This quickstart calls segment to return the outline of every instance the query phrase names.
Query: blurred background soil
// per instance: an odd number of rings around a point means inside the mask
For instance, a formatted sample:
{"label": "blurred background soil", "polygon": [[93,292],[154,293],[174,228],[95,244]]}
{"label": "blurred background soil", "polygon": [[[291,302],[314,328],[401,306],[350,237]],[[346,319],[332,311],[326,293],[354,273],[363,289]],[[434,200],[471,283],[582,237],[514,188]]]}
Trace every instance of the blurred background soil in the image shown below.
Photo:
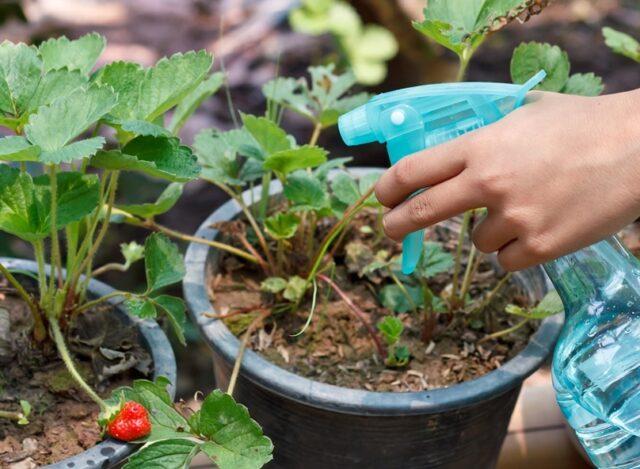
{"label": "blurred background soil", "polygon": [[[35,43],[53,36],[66,35],[73,38],[95,30],[107,37],[108,45],[102,61],[127,60],[150,65],[163,56],[181,51],[205,48],[215,54],[215,69],[226,68],[232,105],[241,111],[261,114],[265,107],[260,85],[277,75],[302,76],[309,65],[320,62],[335,49],[330,36],[312,37],[291,32],[287,19],[288,10],[298,2],[291,0],[23,0],[0,0],[0,38]],[[602,26],[610,26],[633,35],[640,33],[640,2],[629,0],[556,0],[541,14],[522,25],[515,23],[490,37],[476,55],[467,75],[468,80],[509,81],[509,61],[514,47],[522,41],[541,41],[559,45],[569,53],[573,72],[594,72],[604,78],[606,94],[640,87],[640,75],[637,64],[613,53],[605,46],[601,33]],[[400,54],[391,62],[388,79],[372,92],[448,79],[455,66],[455,57],[440,48],[428,44],[410,27],[409,18],[420,19],[425,0],[353,0],[365,22],[386,22],[391,15],[395,20],[391,28],[400,41]],[[189,233],[195,231],[201,221],[225,199],[224,195],[202,181],[188,183],[179,205],[160,219],[162,223]],[[181,358],[180,395],[187,396],[198,390],[207,391],[214,386],[208,353],[199,353],[204,346],[192,330],[189,348],[175,347]],[[199,130],[209,127],[229,128],[233,125],[225,92],[219,92],[200,109],[182,131],[187,144]],[[381,147],[363,148],[353,153],[341,144],[335,132],[328,131],[319,142],[332,151],[333,156],[356,156],[355,165],[384,166],[387,159]],[[151,199],[162,190],[162,183],[138,175],[126,174],[122,181],[122,196],[131,203]],[[102,261],[119,260],[119,243],[133,239],[142,241],[146,233],[126,226],[114,227],[108,245],[102,250]],[[131,274],[106,276],[103,280],[117,287],[143,282],[144,274],[139,265]],[[32,255],[23,244],[0,237],[0,254],[27,257]],[[307,140],[311,131],[306,123],[289,115],[284,124],[301,140]],[[536,133],[534,128],[529,135],[523,136],[523,144]]]}

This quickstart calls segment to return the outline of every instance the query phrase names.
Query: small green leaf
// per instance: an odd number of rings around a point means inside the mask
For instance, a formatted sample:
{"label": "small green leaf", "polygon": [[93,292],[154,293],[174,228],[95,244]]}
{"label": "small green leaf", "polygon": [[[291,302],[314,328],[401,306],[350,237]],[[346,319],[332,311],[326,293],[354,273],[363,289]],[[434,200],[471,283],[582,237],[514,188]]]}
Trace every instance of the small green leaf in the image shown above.
{"label": "small green leaf", "polygon": [[334,158],[330,159],[316,168],[313,173],[315,177],[319,179],[320,181],[325,182],[328,176],[330,171],[337,168],[344,168],[345,164],[350,162],[354,159],[351,157],[342,157],[340,158]]}
{"label": "small green leaf", "polygon": [[37,161],[40,151],[39,147],[31,145],[23,136],[8,136],[0,139],[0,161]]}
{"label": "small green leaf", "polygon": [[260,286],[260,290],[275,294],[276,294],[284,290],[287,286],[287,282],[284,278],[278,277],[269,277],[262,282]]}
{"label": "small green leaf", "polygon": [[404,329],[403,323],[397,317],[393,316],[386,316],[378,322],[377,327],[386,343],[389,347],[395,345],[398,341]]}
{"label": "small green leaf", "polygon": [[125,306],[128,312],[132,315],[138,317],[142,319],[155,319],[157,316],[157,312],[155,307],[153,303],[147,299],[139,297],[135,297],[125,301]]}
{"label": "small green leaf", "polygon": [[120,209],[128,213],[144,218],[152,218],[157,215],[165,213],[171,209],[179,199],[183,191],[183,184],[179,183],[170,183],[163,191],[155,202],[156,203],[146,203],[140,204],[119,206]]}
{"label": "small green leaf", "polygon": [[426,278],[432,277],[438,274],[449,271],[454,266],[454,259],[452,255],[446,251],[444,249],[440,243],[428,241],[424,243],[423,254],[418,268],[419,274]]}
{"label": "small green leaf", "polygon": [[47,40],[40,45],[38,49],[43,62],[45,71],[64,68],[65,67],[69,70],[78,70],[87,75],[92,69],[106,46],[106,39],[102,36],[96,33],[92,33],[81,37],[76,40],[70,40],[64,36]]}
{"label": "small green leaf", "polygon": [[189,467],[193,458],[200,450],[200,446],[197,440],[184,438],[173,438],[153,442],[144,446],[129,458],[123,469],[149,469],[156,468],[158,469],[181,468],[185,469]]}
{"label": "small green leaf", "polygon": [[162,234],[154,233],[147,238],[145,244],[145,267],[147,283],[147,292],[155,291],[166,286],[180,282],[185,274],[185,268],[183,260],[177,246]]}
{"label": "small green leaf", "polygon": [[407,346],[399,346],[395,345],[391,352],[385,361],[385,363],[388,367],[395,368],[405,367],[408,363],[410,358],[410,352]]}
{"label": "small green leaf", "polygon": [[539,3],[532,0],[429,0],[424,10],[424,20],[420,22],[414,22],[412,26],[443,46],[461,55],[467,50],[473,52],[483,41],[487,35],[502,28],[528,10],[533,14],[538,13],[541,9]]}
{"label": "small green leaf", "polygon": [[153,176],[176,182],[186,182],[195,178],[199,174],[200,168],[197,163],[196,158],[188,147],[180,145],[180,141],[176,138],[171,138],[147,136],[140,136],[129,142],[122,150],[99,151],[91,160],[90,164],[95,167],[105,169],[138,171]]}
{"label": "small green leaf", "polygon": [[167,295],[161,295],[153,298],[154,305],[162,311],[166,316],[168,318],[174,332],[182,345],[186,345],[186,341],[184,333],[186,322],[186,307],[184,301],[180,298]]}
{"label": "small green leaf", "polygon": [[48,163],[70,162],[74,159],[83,156],[88,156],[104,143],[102,136],[80,142],[70,150],[65,151],[65,146],[110,111],[117,102],[117,98],[111,89],[93,85],[86,89],[78,90],[64,99],[58,99],[49,105],[41,107],[36,113],[30,116],[28,123],[25,127],[25,134],[31,143],[40,147],[42,151],[41,160]]}
{"label": "small green leaf", "polygon": [[41,63],[35,47],[28,46],[22,43],[14,44],[8,41],[0,43],[0,111],[19,118],[26,108],[37,87],[41,77]]}
{"label": "small green leaf", "polygon": [[134,263],[144,258],[144,246],[141,245],[134,241],[120,244],[121,253],[125,260],[125,268],[127,269]]}
{"label": "small green leaf", "polygon": [[324,186],[317,178],[310,175],[304,171],[298,171],[288,176],[284,184],[283,192],[286,198],[292,202],[294,210],[313,210],[317,211],[327,207],[329,203],[329,199]]}
{"label": "small green leaf", "polygon": [[143,120],[128,120],[120,123],[118,126],[121,130],[133,136],[141,136],[139,135],[159,137],[162,136],[167,137],[171,135],[169,131],[163,127]]}
{"label": "small green leaf", "polygon": [[272,121],[264,117],[257,117],[252,115],[242,114],[242,120],[245,128],[258,144],[262,150],[262,154],[263,158],[272,154],[282,151],[292,149],[291,141],[285,131]]}
{"label": "small green leaf", "polygon": [[264,162],[264,168],[272,170],[284,176],[296,170],[300,169],[313,168],[327,161],[327,151],[321,148],[314,146],[305,145],[294,149],[280,151],[267,156]]}
{"label": "small green leaf", "polygon": [[67,162],[71,162],[80,159],[88,158],[96,154],[105,144],[105,139],[102,137],[93,137],[95,138],[86,139],[71,143],[57,150],[40,153],[39,159],[42,163],[49,164],[57,164]]}
{"label": "small green leaf", "polygon": [[510,65],[512,81],[518,84],[524,83],[539,71],[544,69],[547,74],[546,78],[535,88],[541,90],[558,92],[562,90],[569,78],[570,64],[567,53],[557,46],[553,46],[547,43],[530,42],[521,44],[514,50]]}
{"label": "small green leaf", "polygon": [[197,432],[205,436],[208,440],[200,447],[220,469],[259,469],[272,459],[273,445],[268,437],[264,436],[261,428],[250,416],[246,408],[242,405],[235,402],[232,397],[216,389],[203,401],[198,420]]}
{"label": "small green leaf", "polygon": [[340,173],[335,176],[331,182],[331,188],[334,196],[343,203],[349,206],[356,202],[360,196],[360,192],[355,180],[348,173]]}
{"label": "small green leaf", "polygon": [[510,304],[506,306],[505,311],[510,314],[534,320],[541,319],[563,312],[564,308],[560,297],[555,290],[547,293],[537,306],[530,308],[524,308],[516,305]]}
{"label": "small green leaf", "polygon": [[294,236],[300,223],[300,218],[292,213],[280,212],[275,215],[265,219],[265,228],[268,234],[274,239],[279,240],[288,239]]}
{"label": "small green leaf", "polygon": [[293,276],[289,278],[288,282],[283,294],[284,298],[292,302],[300,301],[304,295],[306,291],[306,280],[298,276]]}
{"label": "small green leaf", "polygon": [[203,102],[218,91],[224,82],[224,73],[218,72],[213,74],[203,81],[189,94],[179,103],[175,110],[168,128],[174,135],[180,130],[188,119]]}
{"label": "small green leaf", "polygon": [[562,93],[586,96],[597,96],[601,94],[604,89],[604,85],[601,77],[597,76],[593,73],[588,73],[586,74],[575,74],[571,75],[562,90]]}
{"label": "small green leaf", "polygon": [[242,141],[253,139],[245,129],[236,129],[225,132],[221,132],[215,129],[207,129],[197,134],[194,141],[194,148],[199,162],[202,167],[202,172],[201,177],[211,182],[232,185],[241,185],[243,181],[240,178],[240,166],[237,157],[238,151]]}
{"label": "small green leaf", "polygon": [[629,35],[621,32],[609,27],[604,27],[602,30],[605,40],[606,45],[616,53],[627,57],[637,62],[640,62],[640,43],[636,39]]}
{"label": "small green leaf", "polygon": [[310,85],[305,79],[296,80],[292,78],[278,78],[264,85],[262,91],[266,98],[292,110],[304,116],[314,122],[326,127],[336,124],[339,116],[365,103],[370,98],[366,92],[350,96],[346,94],[355,85],[356,79],[353,73],[349,72],[339,75],[334,73],[334,64],[326,66],[310,67],[311,81]]}
{"label": "small green leaf", "polygon": [[411,299],[407,298],[406,294],[395,284],[393,285],[387,285],[382,288],[379,293],[379,298],[383,306],[397,313],[403,313],[411,311],[417,306],[422,304],[423,300],[421,290],[417,287],[405,286],[406,291]]}

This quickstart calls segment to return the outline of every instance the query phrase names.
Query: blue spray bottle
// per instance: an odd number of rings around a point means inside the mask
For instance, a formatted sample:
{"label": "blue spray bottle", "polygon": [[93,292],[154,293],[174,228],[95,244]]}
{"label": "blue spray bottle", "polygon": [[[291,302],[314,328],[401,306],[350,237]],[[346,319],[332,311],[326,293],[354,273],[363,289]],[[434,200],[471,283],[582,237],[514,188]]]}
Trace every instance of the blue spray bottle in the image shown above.
{"label": "blue spray bottle", "polygon": [[[640,456],[640,436],[640,320],[636,320],[640,305],[640,263],[624,249],[616,238],[612,237],[577,252],[548,263],[544,267],[562,299],[565,309],[565,325],[554,354],[553,375],[561,406],[581,438],[587,434],[581,426],[605,425],[603,438],[593,438],[585,445],[597,464],[604,464],[603,454],[615,459],[615,442],[625,441],[627,462]],[[542,70],[523,85],[488,83],[458,83],[419,86],[378,95],[365,104],[342,116],[339,121],[340,134],[347,145],[358,145],[376,141],[386,144],[391,164],[395,164],[403,157],[447,141],[496,121],[523,104],[526,93],[543,80],[546,74]],[[409,234],[403,241],[402,271],[406,274],[413,272],[420,258],[423,241],[423,232]],[[610,432],[626,437],[612,440],[607,447],[603,446]],[[639,467],[625,464],[620,467]]]}

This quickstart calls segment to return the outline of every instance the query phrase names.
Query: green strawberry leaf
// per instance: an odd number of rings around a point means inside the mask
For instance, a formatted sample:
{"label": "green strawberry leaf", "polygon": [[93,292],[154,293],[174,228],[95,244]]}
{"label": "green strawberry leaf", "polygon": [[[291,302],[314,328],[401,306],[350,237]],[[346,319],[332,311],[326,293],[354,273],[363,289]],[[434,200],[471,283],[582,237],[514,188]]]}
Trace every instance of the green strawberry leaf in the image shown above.
{"label": "green strawberry leaf", "polygon": [[377,327],[386,343],[389,347],[395,345],[398,341],[404,329],[404,326],[401,320],[394,316],[386,316],[377,323]]}
{"label": "green strawberry leaf", "polygon": [[145,244],[145,267],[147,283],[147,291],[152,292],[164,287],[180,282],[185,274],[185,268],[183,260],[177,246],[173,243],[163,234],[155,233],[147,237]]}
{"label": "green strawberry leaf", "polygon": [[241,167],[238,161],[237,156],[239,146],[244,136],[251,138],[244,129],[240,130],[238,129],[225,132],[221,132],[215,129],[207,129],[197,134],[194,141],[194,149],[199,163],[202,167],[201,177],[211,182],[229,185],[240,185],[244,182],[240,179],[240,173]]}
{"label": "green strawberry leaf", "polygon": [[[0,165],[0,229],[30,242],[46,238],[50,235],[51,227],[51,193],[49,175],[44,175],[34,179],[27,173],[22,173],[16,168]],[[88,215],[98,206],[99,192],[99,182],[96,175],[83,175],[79,173],[70,172],[57,174],[57,213],[56,222],[57,228],[61,228]]]}
{"label": "green strawberry leaf", "polygon": [[184,438],[173,438],[157,441],[147,444],[129,458],[128,462],[123,467],[123,469],[151,469],[155,468],[160,469],[185,469],[189,467],[194,456],[200,451],[201,447],[197,440]]}
{"label": "green strawberry leaf", "polygon": [[66,69],[52,70],[43,75],[34,93],[29,100],[25,110],[21,111],[31,113],[38,110],[40,106],[46,106],[58,99],[67,97],[80,88],[86,88],[89,79],[78,70],[70,71]]}
{"label": "green strawberry leaf", "polygon": [[120,209],[128,213],[147,219],[165,213],[171,209],[179,199],[182,194],[183,186],[181,183],[172,183],[167,186],[154,203],[147,203],[131,205],[124,205],[117,207]]}
{"label": "green strawberry leaf", "polygon": [[586,74],[575,74],[571,75],[561,91],[562,93],[586,96],[597,96],[601,94],[604,89],[604,85],[601,77],[597,76],[593,73],[588,73]]}
{"label": "green strawberry leaf", "polygon": [[232,397],[216,389],[203,401],[199,416],[197,424],[196,432],[206,437],[207,441],[200,447],[220,469],[259,469],[272,459],[273,444],[269,438],[264,435],[258,423],[251,419],[246,407],[235,402]]}
{"label": "green strawberry leaf", "polygon": [[270,277],[261,282],[260,288],[262,290],[274,294],[276,294],[284,290],[287,286],[287,282],[284,278],[278,277]]}
{"label": "green strawberry leaf", "polygon": [[405,313],[414,310],[417,305],[421,305],[423,301],[421,289],[419,287],[405,286],[406,291],[411,299],[411,302],[409,299],[399,286],[394,284],[384,286],[379,292],[379,299],[383,306],[396,313]]}
{"label": "green strawberry leaf", "polygon": [[167,295],[161,295],[152,299],[154,306],[162,311],[168,319],[178,339],[182,345],[186,345],[186,341],[184,333],[186,322],[186,307],[184,301],[180,298]]}
{"label": "green strawberry leaf", "polygon": [[191,93],[207,76],[212,64],[212,56],[205,51],[191,52],[185,54],[179,53],[167,58],[161,59],[155,66],[145,70],[140,65],[123,62],[116,62],[108,65],[99,71],[95,78],[95,82],[112,86],[119,96],[118,106],[114,108],[111,114],[116,121],[141,120],[152,122],[158,117],[177,105]]}
{"label": "green strawberry leaf", "polygon": [[489,33],[501,29],[527,11],[532,14],[540,13],[540,3],[533,0],[429,0],[424,10],[424,21],[412,23],[416,29],[446,48],[460,55],[471,53],[481,44]]}
{"label": "green strawberry leaf", "polygon": [[[339,201],[348,206],[352,205],[370,189],[377,181],[380,175],[375,173],[368,174],[361,177],[358,182],[346,172],[341,172],[335,176],[331,182],[332,193]],[[371,195],[364,203],[369,206],[377,206],[378,204],[373,193]]]}
{"label": "green strawberry leaf", "polygon": [[440,243],[428,241],[423,244],[423,253],[418,266],[418,271],[421,276],[425,278],[429,278],[441,273],[448,272],[453,267],[454,263],[453,255],[446,251],[444,249]]}
{"label": "green strawberry leaf", "polygon": [[27,139],[21,136],[7,136],[9,137],[0,138],[0,161],[37,161],[40,153],[39,147],[30,144]]}
{"label": "green strawberry leaf", "polygon": [[344,168],[345,164],[350,162],[354,159],[351,157],[341,157],[337,158],[333,158],[327,161],[316,168],[313,172],[314,176],[322,182],[326,182],[329,172],[333,169],[340,168]]}
{"label": "green strawberry leaf", "polygon": [[606,45],[616,53],[627,57],[637,62],[640,62],[640,43],[636,39],[629,35],[621,32],[609,27],[604,27],[602,30],[605,40]]}
{"label": "green strawberry leaf", "polygon": [[567,53],[557,46],[553,46],[547,43],[530,42],[521,44],[514,50],[512,57],[510,66],[512,81],[518,84],[524,83],[540,70],[545,70],[548,75],[535,89],[558,92],[561,91],[569,79],[570,65],[569,59]]}
{"label": "green strawberry leaf", "polygon": [[311,76],[311,85],[304,79],[296,80],[292,78],[278,78],[269,82],[263,86],[262,91],[266,98],[302,115],[317,124],[328,127],[336,124],[339,116],[368,101],[369,96],[366,92],[350,96],[345,94],[355,85],[356,79],[351,71],[340,75],[334,74],[334,64],[329,65],[309,68],[309,72]]}
{"label": "green strawberry leaf", "polygon": [[189,94],[179,103],[174,112],[168,128],[170,132],[176,135],[184,125],[188,119],[203,102],[217,92],[224,83],[224,73],[218,72],[213,74],[203,81]]}
{"label": "green strawberry leaf", "polygon": [[22,44],[14,44],[8,41],[0,43],[0,111],[18,117],[23,113],[35,91],[41,78],[41,63],[36,48]]}
{"label": "green strawberry leaf", "polygon": [[329,199],[325,189],[325,185],[316,178],[303,171],[297,171],[287,177],[283,190],[284,196],[292,202],[294,210],[300,210],[304,211],[308,210],[317,211],[329,206]]}
{"label": "green strawberry leaf", "polygon": [[505,311],[510,314],[533,320],[540,320],[562,312],[564,308],[561,298],[555,290],[552,290],[544,296],[542,300],[534,308],[525,308],[511,304],[506,306]]}
{"label": "green strawberry leaf", "polygon": [[280,212],[266,219],[265,220],[265,228],[268,234],[274,239],[279,240],[288,239],[294,236],[300,223],[300,218],[294,214],[290,213]]}
{"label": "green strawberry leaf", "polygon": [[135,297],[125,301],[125,306],[128,312],[132,315],[142,319],[155,319],[157,316],[157,311],[152,302],[145,298],[141,297]]}
{"label": "green strawberry leaf", "polygon": [[283,294],[284,298],[292,302],[299,301],[305,294],[307,285],[306,280],[298,276],[293,276],[289,278],[286,287]]}
{"label": "green strawberry leaf", "polygon": [[269,154],[264,161],[263,167],[274,171],[281,176],[285,176],[294,171],[300,169],[313,168],[327,161],[327,151],[321,148],[316,146],[305,145],[300,147]]}
{"label": "green strawberry leaf", "polygon": [[42,60],[45,71],[64,68],[65,67],[69,70],[78,70],[83,74],[87,74],[92,70],[103,51],[106,46],[106,39],[102,36],[96,33],[92,33],[81,37],[76,40],[70,40],[64,36],[50,39],[42,43],[38,48],[39,54]]}
{"label": "green strawberry leaf", "polygon": [[165,128],[147,121],[139,120],[128,120],[114,126],[129,134],[132,136],[140,136],[140,135],[157,137],[162,136],[169,137],[172,133]]}
{"label": "green strawberry leaf", "polygon": [[180,145],[180,141],[176,138],[145,136],[140,136],[129,142],[122,150],[99,151],[90,161],[91,166],[103,169],[137,171],[145,173],[149,175],[176,182],[186,182],[198,176],[200,169],[197,163],[196,158],[188,147]]}
{"label": "green strawberry leaf", "polygon": [[288,150],[292,148],[292,142],[286,132],[275,123],[264,117],[259,117],[246,114],[242,114],[242,119],[244,127],[255,140],[262,151],[262,159],[272,154],[282,151]]}
{"label": "green strawberry leaf", "polygon": [[92,85],[88,88],[81,89],[62,99],[58,99],[49,105],[41,107],[36,113],[30,116],[28,123],[25,127],[25,134],[30,142],[40,147],[42,151],[40,159],[46,163],[53,163],[70,162],[77,158],[92,155],[104,142],[102,136],[83,141],[73,146],[67,147],[68,143],[77,137],[111,110],[117,101],[117,96],[108,88]]}

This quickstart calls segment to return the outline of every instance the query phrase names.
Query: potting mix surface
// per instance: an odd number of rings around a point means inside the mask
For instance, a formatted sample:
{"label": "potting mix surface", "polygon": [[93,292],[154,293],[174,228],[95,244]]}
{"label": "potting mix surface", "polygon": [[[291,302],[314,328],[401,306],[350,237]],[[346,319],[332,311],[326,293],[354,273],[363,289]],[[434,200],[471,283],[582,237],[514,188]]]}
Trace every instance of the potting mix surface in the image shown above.
{"label": "potting mix surface", "polygon": [[[21,426],[11,421],[0,419],[0,467],[10,467],[14,464],[23,464],[18,467],[32,467],[54,463],[75,455],[97,444],[103,439],[97,421],[99,409],[76,385],[59,358],[53,345],[47,343],[43,349],[34,346],[30,335],[31,315],[23,302],[10,295],[8,287],[0,290],[0,320],[0,346],[0,410],[15,411],[20,409],[19,400],[27,400],[32,407],[28,425]],[[107,314],[112,307],[106,306],[81,314],[69,336],[69,345],[77,365],[86,378],[102,396],[108,396],[113,389],[131,383],[132,379],[150,374],[152,370],[151,358],[140,342],[137,329],[130,325],[124,325],[115,314]],[[9,323],[9,329],[2,328]]]}

